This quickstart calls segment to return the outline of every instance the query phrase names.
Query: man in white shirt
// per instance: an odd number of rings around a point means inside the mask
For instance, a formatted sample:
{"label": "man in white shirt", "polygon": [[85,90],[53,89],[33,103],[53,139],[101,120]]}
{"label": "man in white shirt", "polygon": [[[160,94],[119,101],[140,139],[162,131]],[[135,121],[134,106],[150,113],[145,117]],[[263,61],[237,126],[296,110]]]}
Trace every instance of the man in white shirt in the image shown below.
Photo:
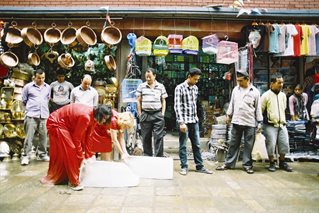
{"label": "man in white shirt", "polygon": [[[230,138],[229,147],[225,161],[225,164],[216,168],[216,170],[220,170],[231,169],[235,167],[240,148],[242,136],[244,136],[244,145],[242,165],[244,170],[249,174],[253,174],[253,164],[251,155],[255,139],[257,124],[262,122],[263,119],[261,109],[260,93],[257,88],[253,86],[250,82],[249,75],[246,71],[237,71],[237,78],[236,78],[238,85],[233,89],[231,98],[230,103],[228,109],[226,113],[226,121],[227,125],[232,124]],[[260,125],[257,127],[260,128]]]}
{"label": "man in white shirt", "polygon": [[86,105],[93,106],[93,107],[98,105],[98,94],[96,90],[92,87],[91,88],[92,79],[90,75],[86,74],[85,74],[81,81],[81,84],[73,89],[71,92],[71,103],[82,103]]}

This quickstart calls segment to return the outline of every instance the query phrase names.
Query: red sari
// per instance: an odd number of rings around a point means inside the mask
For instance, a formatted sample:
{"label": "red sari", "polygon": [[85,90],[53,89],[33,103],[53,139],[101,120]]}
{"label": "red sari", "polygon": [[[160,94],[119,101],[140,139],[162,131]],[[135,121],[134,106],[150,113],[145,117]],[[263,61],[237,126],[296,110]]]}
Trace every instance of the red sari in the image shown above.
{"label": "red sari", "polygon": [[46,176],[42,178],[42,183],[51,183],[58,184],[68,182],[73,186],[79,185],[79,180],[80,166],[84,157],[89,158],[94,154],[90,151],[88,143],[92,128],[97,124],[93,117],[93,107],[77,103],[73,103],[65,106],[51,113],[47,121],[47,126],[50,143],[50,159],[48,172]]}
{"label": "red sari", "polygon": [[110,131],[110,129],[119,130],[119,128],[117,122],[117,117],[118,113],[114,110],[112,110],[112,114],[111,123],[108,125],[101,125],[97,124],[94,129],[89,140],[90,148],[91,152],[111,152],[112,150],[112,141]]}

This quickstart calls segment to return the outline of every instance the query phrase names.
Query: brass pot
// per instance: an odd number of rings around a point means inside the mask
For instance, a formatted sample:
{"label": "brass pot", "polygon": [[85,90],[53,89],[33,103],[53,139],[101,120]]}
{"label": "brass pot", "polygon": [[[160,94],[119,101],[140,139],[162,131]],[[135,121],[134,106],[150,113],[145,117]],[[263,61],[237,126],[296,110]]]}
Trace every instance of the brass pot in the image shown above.
{"label": "brass pot", "polygon": [[104,58],[105,63],[107,67],[110,71],[115,71],[117,68],[116,62],[113,57],[112,55],[106,55]]}
{"label": "brass pot", "polygon": [[71,69],[74,65],[75,64],[74,60],[71,55],[72,54],[66,53],[62,54],[58,57],[58,63],[62,68],[67,69]]}
{"label": "brass pot", "polygon": [[94,31],[88,26],[83,26],[76,31],[76,36],[78,41],[81,45],[86,47],[87,46],[92,46],[96,44],[97,42],[97,37]]}
{"label": "brass pot", "polygon": [[50,51],[44,54],[45,58],[48,60],[49,60],[50,63],[52,63],[57,59],[59,55],[57,51],[54,51],[50,50]]}
{"label": "brass pot", "polygon": [[25,81],[29,81],[30,77],[29,73],[25,72],[21,70],[14,70],[11,77],[17,79],[23,80]]}
{"label": "brass pot", "polygon": [[51,24],[51,28],[48,28],[44,33],[44,40],[51,45],[53,45],[57,43],[61,40],[61,32],[57,27],[56,29],[56,25],[57,24],[53,23]]}
{"label": "brass pot", "polygon": [[11,21],[11,26],[8,28],[5,40],[7,43],[9,47],[14,47],[19,45],[23,40],[22,36],[21,35],[21,30],[17,28],[17,24],[14,20],[12,23]]}
{"label": "brass pot", "polygon": [[36,53],[29,53],[28,56],[28,64],[35,66],[38,66],[40,63],[40,58],[38,54]]}
{"label": "brass pot", "polygon": [[33,27],[26,27],[22,29],[21,34],[24,41],[29,47],[36,46],[38,46],[42,44],[43,40],[43,38],[41,33],[38,29],[37,30],[35,25],[33,22]]}
{"label": "brass pot", "polygon": [[110,46],[118,44],[122,39],[122,35],[121,31],[117,28],[113,26],[108,26],[104,28],[101,33],[101,40],[105,43]]}
{"label": "brass pot", "polygon": [[9,68],[10,68],[14,67],[18,65],[19,61],[18,57],[12,52],[10,51],[8,51],[4,53],[0,56],[0,63],[5,66]]}
{"label": "brass pot", "polygon": [[73,47],[78,43],[77,41],[77,37],[76,33],[77,31],[73,26],[72,28],[72,23],[69,23],[67,28],[62,31],[61,38],[61,43],[64,45],[68,45],[69,47]]}

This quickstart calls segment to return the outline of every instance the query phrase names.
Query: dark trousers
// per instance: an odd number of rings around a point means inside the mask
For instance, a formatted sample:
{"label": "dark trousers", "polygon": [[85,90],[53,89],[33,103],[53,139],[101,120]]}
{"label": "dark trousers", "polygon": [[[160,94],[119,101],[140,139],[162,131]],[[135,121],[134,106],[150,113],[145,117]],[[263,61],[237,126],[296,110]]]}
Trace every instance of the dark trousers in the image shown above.
{"label": "dark trousers", "polygon": [[237,159],[239,154],[241,141],[242,140],[242,136],[244,136],[243,158],[242,163],[243,167],[246,168],[252,168],[253,164],[251,155],[254,144],[256,132],[256,128],[254,127],[244,126],[240,125],[232,124],[231,133],[231,137],[229,143],[229,148],[226,156],[225,163],[228,167],[233,168],[235,167]]}
{"label": "dark trousers", "polygon": [[142,138],[143,142],[144,155],[147,156],[153,156],[152,135],[153,137],[155,150],[154,156],[159,157],[163,157],[164,148],[163,147],[163,142],[164,132],[165,122],[164,117],[161,112],[162,111],[154,112],[148,112],[142,111],[142,113],[140,117],[141,131]]}

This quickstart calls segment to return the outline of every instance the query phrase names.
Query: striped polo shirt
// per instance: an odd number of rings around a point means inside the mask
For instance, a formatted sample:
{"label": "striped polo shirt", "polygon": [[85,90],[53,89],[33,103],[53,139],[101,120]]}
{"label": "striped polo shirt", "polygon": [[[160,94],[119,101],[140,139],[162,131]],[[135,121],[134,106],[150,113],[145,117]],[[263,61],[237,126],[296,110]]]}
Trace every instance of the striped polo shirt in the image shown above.
{"label": "striped polo shirt", "polygon": [[146,83],[148,82],[144,82],[139,85],[137,89],[136,94],[137,97],[141,96],[141,107],[143,111],[158,111],[162,109],[162,98],[166,98],[168,96],[165,88],[164,85],[156,81],[155,80],[155,84],[154,88],[150,88],[150,86]]}

